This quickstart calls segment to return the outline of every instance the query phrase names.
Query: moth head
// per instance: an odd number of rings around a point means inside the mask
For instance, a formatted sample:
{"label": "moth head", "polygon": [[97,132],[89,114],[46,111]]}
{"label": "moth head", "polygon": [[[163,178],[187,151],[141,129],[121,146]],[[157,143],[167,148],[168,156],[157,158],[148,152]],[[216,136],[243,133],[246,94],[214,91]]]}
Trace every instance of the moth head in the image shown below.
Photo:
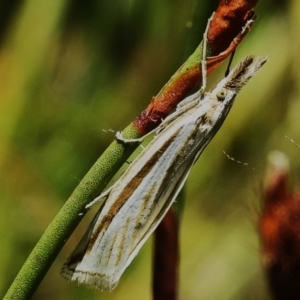
{"label": "moth head", "polygon": [[226,98],[227,94],[227,89],[225,88],[221,88],[217,91],[216,96],[219,101],[222,101]]}

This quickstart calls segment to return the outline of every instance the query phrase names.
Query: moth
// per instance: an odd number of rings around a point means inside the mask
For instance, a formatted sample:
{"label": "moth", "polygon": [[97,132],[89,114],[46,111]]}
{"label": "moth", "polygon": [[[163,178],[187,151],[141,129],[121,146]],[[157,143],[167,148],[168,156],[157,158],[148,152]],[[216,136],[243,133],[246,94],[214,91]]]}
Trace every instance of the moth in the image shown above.
{"label": "moth", "polygon": [[[267,57],[259,57],[247,56],[210,92],[199,91],[185,99],[175,112],[165,119],[156,131],[156,135],[153,139],[129,166],[116,183],[94,200],[89,206],[102,199],[107,197],[86,233],[62,269],[62,275],[72,281],[76,280],[81,284],[102,290],[112,290],[117,284],[122,274],[137,254],[143,245],[159,224],[175,200],[187,179],[192,167],[225,120],[231,108],[238,93],[266,62]],[[127,142],[119,132],[117,138],[122,141]]]}

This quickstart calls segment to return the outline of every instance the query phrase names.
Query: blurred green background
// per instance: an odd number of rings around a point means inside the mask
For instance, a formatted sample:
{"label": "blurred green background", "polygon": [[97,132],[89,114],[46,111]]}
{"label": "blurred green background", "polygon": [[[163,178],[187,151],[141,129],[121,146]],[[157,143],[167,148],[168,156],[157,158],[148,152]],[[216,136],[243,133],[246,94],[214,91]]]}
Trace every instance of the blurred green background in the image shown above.
{"label": "blurred green background", "polygon": [[[137,116],[200,42],[208,18],[217,6],[218,1],[191,1],[77,0],[69,1],[7,0],[0,2],[0,190],[1,199],[0,220],[0,234],[2,241],[0,251],[0,296],[4,294],[44,230],[81,179],[113,138],[114,134],[103,129],[121,130]],[[187,183],[186,200],[181,229],[180,299],[190,300],[241,299],[269,299],[260,264],[259,245],[256,228],[259,213],[266,159],[269,152],[275,149],[285,152],[291,159],[292,184],[300,183],[300,149],[285,138],[286,134],[300,144],[300,55],[300,2],[296,0],[283,1],[261,0],[256,11],[259,17],[253,29],[238,49],[234,59],[235,63],[248,54],[268,55],[269,61],[238,97],[236,103],[222,128],[197,162]],[[66,281],[59,274],[61,266],[81,236],[92,216],[88,215],[68,242],[32,299],[151,299],[151,239],[143,248],[140,254],[125,273],[116,289],[111,293],[100,293]],[[209,78],[211,88],[223,76],[226,63]],[[229,160],[222,152],[224,151],[237,160],[248,163],[248,167]]]}

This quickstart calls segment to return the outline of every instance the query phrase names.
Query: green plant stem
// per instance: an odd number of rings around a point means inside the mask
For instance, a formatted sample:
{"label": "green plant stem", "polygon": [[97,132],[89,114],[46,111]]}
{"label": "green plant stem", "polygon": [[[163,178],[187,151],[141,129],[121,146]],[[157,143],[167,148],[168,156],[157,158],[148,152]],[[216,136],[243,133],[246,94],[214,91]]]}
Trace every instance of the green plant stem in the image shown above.
{"label": "green plant stem", "polygon": [[[10,300],[14,299],[23,300],[28,299],[32,296],[60,251],[72,233],[83,217],[86,211],[85,206],[101,192],[117,171],[133,152],[137,148],[138,144],[125,144],[114,141],[106,150],[92,167],[76,188],[70,197],[51,223],[47,228],[35,247],[24,264],[13,282],[3,300]],[[127,138],[138,138],[142,135],[136,129],[132,123],[123,132],[123,136]],[[188,71],[189,65],[192,61],[193,65],[196,61],[190,57],[185,64]],[[200,65],[200,57],[198,53],[199,49],[191,56],[196,56]],[[171,81],[175,79],[171,78]]]}
{"label": "green plant stem", "polygon": [[[114,141],[101,156],[79,184],[65,204],[48,227],[24,264],[5,296],[3,300],[21,300],[30,299],[65,243],[84,215],[86,211],[85,206],[97,195],[101,192],[113,176],[136,148],[139,144],[124,144]],[[170,86],[184,84],[189,85],[191,83],[184,80],[195,66],[201,71],[199,67],[201,63],[202,49],[200,45],[196,50],[174,76],[173,76],[160,93],[164,94],[165,90]],[[123,132],[124,138],[139,138],[144,131],[138,130],[139,119],[135,123],[131,123]],[[187,96],[188,89],[183,89],[186,93],[181,93],[177,102]],[[219,61],[212,66],[211,71],[217,66],[220,61],[227,58],[222,56]],[[144,114],[147,119],[148,114]],[[221,0],[220,3],[225,2]],[[201,74],[198,72],[200,78]],[[227,3],[224,4],[228,7]],[[258,2],[256,0],[251,1]]]}
{"label": "green plant stem", "polygon": [[[45,231],[43,235],[33,250],[9,289],[4,299],[29,299],[33,294],[67,240],[86,212],[85,208],[86,204],[90,202],[106,185],[123,163],[127,159],[138,145],[126,145],[126,147],[122,144],[114,141],[107,149],[93,166],[74,191],[68,200]],[[132,129],[128,127],[124,134],[127,137],[133,137],[139,135]]]}

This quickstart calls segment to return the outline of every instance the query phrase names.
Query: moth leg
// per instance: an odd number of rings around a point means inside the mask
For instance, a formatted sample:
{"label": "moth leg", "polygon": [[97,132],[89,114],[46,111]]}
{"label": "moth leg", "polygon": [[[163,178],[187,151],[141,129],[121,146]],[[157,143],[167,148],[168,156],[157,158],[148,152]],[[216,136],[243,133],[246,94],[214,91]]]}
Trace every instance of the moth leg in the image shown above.
{"label": "moth leg", "polygon": [[208,21],[203,37],[202,57],[201,63],[202,75],[202,85],[200,89],[200,93],[203,94],[206,88],[207,80],[207,64],[206,60],[207,46],[208,32],[215,13],[213,13],[211,17],[208,20]]}
{"label": "moth leg", "polygon": [[176,110],[178,110],[182,109],[182,108],[190,103],[193,103],[194,101],[195,105],[196,105],[200,99],[198,98],[202,95],[197,92],[187,97],[180,102],[178,104],[176,108]]}
{"label": "moth leg", "polygon": [[[115,136],[118,141],[125,143],[134,143],[138,142],[141,143],[144,139],[155,131],[158,133],[160,132],[170,123],[178,116],[198,103],[206,88],[207,70],[206,56],[207,48],[207,40],[208,32],[209,28],[214,16],[214,12],[210,18],[209,18],[203,37],[202,58],[201,62],[202,74],[202,85],[200,91],[186,98],[177,105],[177,110],[164,120],[157,129],[150,132],[140,138],[132,139],[127,139],[123,137],[122,132],[118,131]],[[181,109],[192,102],[191,106],[188,106],[186,109],[182,110]]]}
{"label": "moth leg", "polygon": [[156,131],[156,129],[153,130],[143,136],[139,138],[133,139],[134,138],[130,139],[124,138],[122,132],[118,131],[115,136],[116,140],[120,142],[122,142],[126,144],[135,143],[139,143],[143,142],[144,139],[148,136],[152,134],[152,133]]}
{"label": "moth leg", "polygon": [[202,55],[201,62],[201,63],[202,85],[198,92],[197,92],[181,101],[177,106],[177,109],[180,109],[186,105],[190,103],[191,103],[195,102],[195,106],[197,104],[200,99],[204,96],[205,88],[206,90],[207,72],[207,64],[206,60],[207,44],[207,40],[208,32],[209,28],[214,16],[214,12],[211,17],[208,20],[208,21],[203,37]]}
{"label": "moth leg", "polygon": [[163,120],[161,124],[155,129],[151,131],[143,136],[139,138],[133,139],[127,139],[123,137],[122,132],[118,131],[115,136],[117,140],[126,144],[133,143],[137,143],[137,142],[141,143],[144,139],[150,135],[155,132],[156,134],[160,133],[163,129],[175,120],[179,116],[198,104],[201,95],[197,92],[192,95],[186,98],[178,104],[176,110]]}
{"label": "moth leg", "polygon": [[[177,106],[177,108],[175,112],[174,112],[165,119],[160,125],[157,129],[156,133],[158,133],[160,132],[167,126],[175,120],[184,113],[192,108],[197,105],[200,99],[200,96],[198,92],[187,98],[193,97],[193,99],[187,99],[191,101],[188,101],[181,106]],[[182,100],[185,101],[186,99]]]}
{"label": "moth leg", "polygon": [[[102,193],[98,196],[95,199],[85,206],[86,209],[90,208],[92,206],[96,203],[100,201],[101,202],[105,201],[104,200],[103,197],[104,198],[108,197],[112,189],[113,189],[117,182],[114,184],[109,188]],[[99,200],[103,199],[102,201]]]}
{"label": "moth leg", "polygon": [[[206,88],[207,70],[206,56],[207,48],[207,37],[209,28],[214,16],[214,12],[210,18],[209,18],[203,38],[202,57],[201,63],[202,73],[202,85],[199,91],[192,95],[186,98],[177,105],[177,110],[168,117],[161,123],[157,129],[150,132],[140,138],[134,139],[127,139],[123,137],[122,133],[118,131],[115,136],[117,140],[126,143],[134,143],[138,142],[141,143],[144,139],[155,131],[158,133],[160,132],[177,117],[192,107],[196,105],[203,95]],[[186,104],[188,106],[185,108]]]}

